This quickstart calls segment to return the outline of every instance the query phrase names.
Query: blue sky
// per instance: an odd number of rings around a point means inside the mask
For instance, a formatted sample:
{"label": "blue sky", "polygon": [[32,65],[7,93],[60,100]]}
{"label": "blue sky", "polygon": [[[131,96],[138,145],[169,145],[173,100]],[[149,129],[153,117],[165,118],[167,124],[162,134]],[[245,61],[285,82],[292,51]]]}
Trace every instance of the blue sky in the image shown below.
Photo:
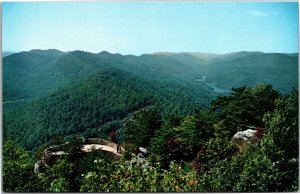
{"label": "blue sky", "polygon": [[104,50],[114,53],[141,55],[140,54],[164,51],[173,52],[191,52],[224,53],[243,51],[255,51],[293,53],[298,52],[298,3],[277,3],[273,2],[257,3],[233,2],[214,2],[210,3],[200,2],[47,2],[8,2],[2,4],[2,51],[27,51],[33,49],[44,49],[55,48],[63,51],[82,50],[96,53]]}

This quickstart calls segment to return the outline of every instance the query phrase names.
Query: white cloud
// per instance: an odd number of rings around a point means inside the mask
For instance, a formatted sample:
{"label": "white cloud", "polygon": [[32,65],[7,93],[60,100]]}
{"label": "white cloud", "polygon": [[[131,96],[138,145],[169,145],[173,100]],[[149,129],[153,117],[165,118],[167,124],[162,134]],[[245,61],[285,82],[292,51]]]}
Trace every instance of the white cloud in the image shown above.
{"label": "white cloud", "polygon": [[251,11],[246,11],[246,13],[252,16],[258,17],[262,17],[267,16],[270,14],[268,13],[263,11],[257,10],[249,10]]}

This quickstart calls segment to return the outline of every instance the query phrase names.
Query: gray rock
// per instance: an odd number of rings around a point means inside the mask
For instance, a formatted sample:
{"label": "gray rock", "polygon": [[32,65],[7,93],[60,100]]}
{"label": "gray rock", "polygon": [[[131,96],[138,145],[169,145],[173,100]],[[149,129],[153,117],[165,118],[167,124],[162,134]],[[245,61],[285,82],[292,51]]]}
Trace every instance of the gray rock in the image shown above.
{"label": "gray rock", "polygon": [[40,166],[39,165],[37,161],[34,166],[34,173],[39,173]]}
{"label": "gray rock", "polygon": [[139,153],[137,156],[138,159],[145,159],[145,158],[142,153]]}
{"label": "gray rock", "polygon": [[148,153],[147,149],[143,148],[144,147],[139,147],[139,149],[141,152],[146,154],[147,153]]}
{"label": "gray rock", "polygon": [[236,133],[233,137],[233,139],[238,140],[243,140],[248,142],[252,141],[255,135],[256,131],[257,130],[250,129],[248,129],[244,131],[240,131]]}

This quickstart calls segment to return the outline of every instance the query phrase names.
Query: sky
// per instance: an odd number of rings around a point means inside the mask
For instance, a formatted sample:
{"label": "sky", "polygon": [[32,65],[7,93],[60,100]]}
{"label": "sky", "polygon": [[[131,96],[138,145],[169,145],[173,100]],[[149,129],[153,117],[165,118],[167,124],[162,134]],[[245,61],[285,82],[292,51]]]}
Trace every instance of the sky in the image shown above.
{"label": "sky", "polygon": [[97,53],[105,50],[112,53],[129,54],[138,55],[157,52],[191,52],[216,53],[220,54],[243,51],[254,51],[288,53],[298,53],[298,2],[267,2],[263,3],[253,2],[152,2],[126,2],[8,2],[2,3],[2,51],[19,52],[34,49],[56,49],[64,51],[82,50]]}

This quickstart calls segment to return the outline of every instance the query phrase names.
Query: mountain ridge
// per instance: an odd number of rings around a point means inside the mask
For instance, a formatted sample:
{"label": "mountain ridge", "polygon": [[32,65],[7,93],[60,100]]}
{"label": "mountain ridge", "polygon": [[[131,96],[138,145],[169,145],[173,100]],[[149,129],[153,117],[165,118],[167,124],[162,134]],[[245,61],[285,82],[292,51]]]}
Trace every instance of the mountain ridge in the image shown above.
{"label": "mountain ridge", "polygon": [[[33,50],[16,53],[3,58],[3,86],[4,100],[10,100],[43,96],[58,88],[81,79],[100,69],[113,68],[132,73],[144,79],[174,83],[181,85],[193,85],[201,90],[208,87],[204,83],[213,84],[217,87],[223,88],[229,90],[233,87],[238,87],[244,85],[254,86],[255,84],[263,82],[272,84],[277,89],[284,92],[288,92],[294,87],[298,87],[298,55],[277,53],[249,52],[243,51],[222,55],[214,54],[192,53],[184,52],[170,55],[144,54],[139,56],[129,55],[114,54],[104,51],[97,53],[92,53],[80,50],[65,52],[54,49],[43,50],[39,49],[33,49]],[[205,76],[204,82],[194,80],[200,80]]]}
{"label": "mountain ridge", "polygon": [[161,51],[150,53],[146,53],[138,55],[133,54],[129,54],[113,53],[106,50],[98,51],[100,52],[95,52],[80,50],[61,51],[61,50],[53,48],[49,49],[32,49],[28,51],[12,52],[4,51],[1,53],[7,53],[14,54],[24,52],[48,52],[52,51],[63,53],[68,53],[76,51],[89,52],[87,53],[98,54],[104,54],[104,53],[108,54],[126,56],[134,56],[138,57],[142,55],[169,55],[188,54],[203,55],[207,54],[208,55],[229,55],[233,54],[252,53],[271,54],[280,54],[293,55],[297,55],[299,54],[294,52],[290,53],[273,52],[253,51],[239,51],[223,53],[215,53],[195,52],[196,51],[188,52],[177,52]]}

